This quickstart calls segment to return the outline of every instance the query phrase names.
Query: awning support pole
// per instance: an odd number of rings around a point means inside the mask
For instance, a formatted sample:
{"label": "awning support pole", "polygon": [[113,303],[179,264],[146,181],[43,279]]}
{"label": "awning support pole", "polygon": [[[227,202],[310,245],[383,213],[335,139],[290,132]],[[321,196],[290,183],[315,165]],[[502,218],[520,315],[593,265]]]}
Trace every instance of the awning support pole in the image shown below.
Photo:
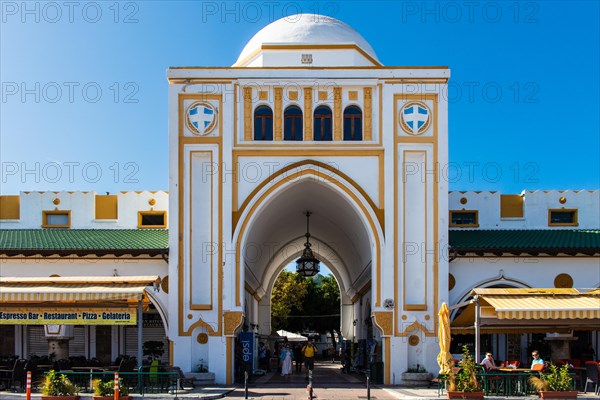
{"label": "awning support pole", "polygon": [[475,299],[475,320],[474,324],[475,334],[475,352],[474,361],[478,364],[480,357],[480,302],[478,296],[475,296],[474,301]]}
{"label": "awning support pole", "polygon": [[143,318],[142,299],[138,303],[137,315],[138,323],[137,329],[138,335],[138,350],[137,354],[138,362],[138,366],[142,366],[143,360],[142,361],[143,355]]}

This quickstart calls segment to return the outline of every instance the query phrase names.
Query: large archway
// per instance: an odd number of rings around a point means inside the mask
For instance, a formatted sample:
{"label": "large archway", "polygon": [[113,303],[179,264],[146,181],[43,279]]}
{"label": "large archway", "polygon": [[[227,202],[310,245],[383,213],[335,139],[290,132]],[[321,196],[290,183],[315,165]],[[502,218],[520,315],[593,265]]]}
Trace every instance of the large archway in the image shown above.
{"label": "large archway", "polygon": [[357,300],[362,296],[368,297],[368,304],[376,304],[379,291],[381,241],[382,233],[373,203],[356,184],[346,177],[330,169],[325,171],[316,163],[304,162],[298,164],[291,174],[277,174],[268,178],[245,204],[236,227],[234,239],[238,246],[237,252],[239,272],[234,283],[238,289],[248,325],[257,326],[260,334],[270,334],[270,299],[274,282],[281,270],[300,255],[305,241],[306,225],[305,211],[311,211],[310,229],[312,248],[316,256],[328,265],[340,287],[342,331],[344,337],[352,338],[361,327],[355,325],[357,320],[362,322],[369,319],[371,315],[356,315]]}

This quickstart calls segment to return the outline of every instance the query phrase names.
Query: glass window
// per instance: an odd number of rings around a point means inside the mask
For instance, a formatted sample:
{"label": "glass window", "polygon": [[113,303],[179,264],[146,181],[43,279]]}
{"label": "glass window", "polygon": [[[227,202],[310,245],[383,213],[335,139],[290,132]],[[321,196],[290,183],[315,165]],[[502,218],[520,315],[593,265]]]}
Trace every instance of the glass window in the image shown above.
{"label": "glass window", "polygon": [[254,115],[254,140],[265,140],[269,141],[273,140],[273,113],[270,107],[266,106],[260,106],[255,109]]}
{"label": "glass window", "polygon": [[478,211],[450,211],[450,221],[451,219],[450,226],[453,227],[478,227]]}
{"label": "glass window", "polygon": [[558,210],[549,210],[549,226],[575,226],[578,224],[577,215],[577,210],[571,209],[569,210],[565,209]]}
{"label": "glass window", "polygon": [[284,112],[284,140],[288,140],[303,141],[303,116],[302,112],[299,107],[295,106],[289,106]]}
{"label": "glass window", "polygon": [[348,106],[344,111],[343,117],[344,123],[344,141],[360,141],[363,139],[362,130],[362,112],[360,108],[356,106]]}
{"label": "glass window", "polygon": [[314,114],[314,125],[313,140],[318,141],[332,141],[332,112],[330,108],[326,106],[320,106],[315,109]]}

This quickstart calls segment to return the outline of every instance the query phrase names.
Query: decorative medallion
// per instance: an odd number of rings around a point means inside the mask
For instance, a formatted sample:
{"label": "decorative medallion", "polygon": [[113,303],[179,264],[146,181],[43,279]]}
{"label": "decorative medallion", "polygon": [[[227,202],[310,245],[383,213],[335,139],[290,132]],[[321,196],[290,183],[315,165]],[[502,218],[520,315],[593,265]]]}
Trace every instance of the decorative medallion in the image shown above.
{"label": "decorative medallion", "polygon": [[559,201],[561,205],[562,204],[565,204],[567,201],[566,197],[560,197]]}
{"label": "decorative medallion", "polygon": [[401,109],[399,113],[400,126],[409,135],[417,136],[426,132],[430,125],[431,121],[431,112],[428,106],[424,102],[413,101],[405,104]]}
{"label": "decorative medallion", "polygon": [[428,321],[429,319],[430,321],[430,316],[428,315],[426,315],[425,314],[424,319]]}
{"label": "decorative medallion", "polygon": [[161,289],[164,293],[168,294],[169,292],[169,279],[168,275],[164,277],[163,277],[161,281]]}
{"label": "decorative medallion", "polygon": [[468,200],[466,197],[462,197],[460,200],[460,203],[464,205],[465,204],[469,201]]}
{"label": "decorative medallion", "polygon": [[455,287],[456,281],[454,276],[450,273],[448,279],[448,289],[449,291],[453,289]]}
{"label": "decorative medallion", "polygon": [[411,346],[416,346],[419,344],[420,340],[420,339],[418,336],[414,335],[410,335],[408,339],[408,344]]}
{"label": "decorative medallion", "polygon": [[188,314],[187,317],[187,318],[191,320],[193,317],[193,315],[192,314]]}
{"label": "decorative medallion", "polygon": [[573,286],[573,279],[570,275],[565,273],[560,273],[562,274],[557,275],[554,280],[554,284],[555,288],[572,288]]}
{"label": "decorative medallion", "polygon": [[53,200],[53,204],[55,205],[59,205],[61,201],[60,200],[59,198],[54,198]]}
{"label": "decorative medallion", "polygon": [[197,337],[197,339],[198,343],[202,344],[206,344],[208,341],[208,335],[205,333],[200,333]]}
{"label": "decorative medallion", "polygon": [[154,206],[156,204],[156,200],[153,198],[152,198],[148,200],[148,204],[151,206]]}
{"label": "decorative medallion", "polygon": [[194,134],[200,136],[205,136],[211,133],[214,129],[216,125],[218,111],[216,107],[210,103],[202,101],[196,101],[189,106],[186,111],[186,124],[189,130]]}

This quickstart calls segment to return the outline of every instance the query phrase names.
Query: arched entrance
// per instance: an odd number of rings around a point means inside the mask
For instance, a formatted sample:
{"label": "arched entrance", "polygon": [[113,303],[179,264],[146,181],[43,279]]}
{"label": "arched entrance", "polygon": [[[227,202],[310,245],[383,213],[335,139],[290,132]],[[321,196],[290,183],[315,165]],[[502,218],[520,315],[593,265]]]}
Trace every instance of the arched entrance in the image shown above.
{"label": "arched entrance", "polygon": [[[294,168],[272,175],[255,190],[241,209],[233,240],[237,244],[238,270],[233,283],[237,289],[239,305],[245,310],[247,324],[255,327],[258,334],[268,335],[271,330],[271,292],[276,278],[284,267],[298,258],[304,247],[306,228],[306,218],[304,214],[307,210],[311,212],[310,228],[312,248],[316,257],[328,265],[340,286],[341,298],[341,324],[343,337],[360,339],[363,334],[362,324],[370,320],[371,315],[363,315],[366,309],[364,304],[376,304],[380,288],[382,233],[373,203],[356,183],[331,168],[323,168],[322,163],[307,161],[295,164]],[[368,299],[363,305],[362,298]]]}

